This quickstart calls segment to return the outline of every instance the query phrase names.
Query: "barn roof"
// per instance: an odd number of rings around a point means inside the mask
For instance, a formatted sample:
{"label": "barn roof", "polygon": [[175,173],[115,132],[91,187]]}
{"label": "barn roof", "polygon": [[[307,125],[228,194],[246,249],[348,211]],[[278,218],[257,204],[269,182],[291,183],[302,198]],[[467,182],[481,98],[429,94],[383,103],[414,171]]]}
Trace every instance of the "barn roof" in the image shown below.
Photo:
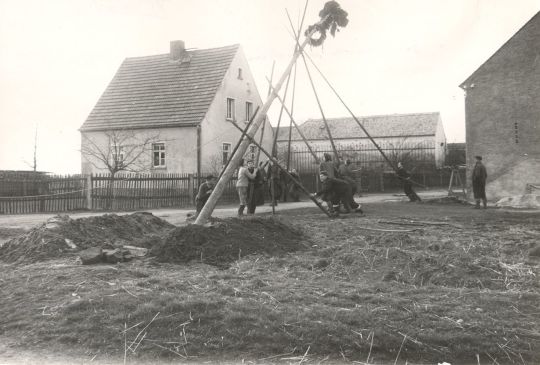
{"label": "barn roof", "polygon": [[[357,117],[369,134],[373,137],[396,137],[419,136],[429,136],[436,135],[437,125],[441,115],[437,112],[430,113],[400,114]],[[352,117],[347,117],[343,118],[327,118],[330,131],[334,139],[344,139],[363,138],[367,137]],[[309,119],[299,126],[302,132],[308,140],[325,140],[329,138],[322,119]],[[288,124],[286,128],[279,128],[278,141],[288,141],[289,129]],[[301,136],[293,126],[292,131],[292,140],[301,140]]]}
{"label": "barn roof", "polygon": [[232,45],[225,47],[187,51],[182,62],[172,61],[169,54],[140,57],[126,58],[82,126],[81,131],[113,129],[123,129],[193,125],[202,121],[240,45]]}

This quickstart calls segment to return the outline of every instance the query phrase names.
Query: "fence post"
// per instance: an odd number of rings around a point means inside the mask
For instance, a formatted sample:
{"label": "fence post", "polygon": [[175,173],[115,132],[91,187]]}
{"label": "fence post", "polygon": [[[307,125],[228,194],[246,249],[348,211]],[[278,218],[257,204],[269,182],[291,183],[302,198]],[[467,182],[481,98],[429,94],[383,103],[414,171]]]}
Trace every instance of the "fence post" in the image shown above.
{"label": "fence post", "polygon": [[192,174],[188,174],[188,184],[189,200],[191,204],[195,204],[194,187],[194,175]]}
{"label": "fence post", "polygon": [[86,176],[86,202],[87,208],[88,210],[92,210],[92,175],[90,174]]}

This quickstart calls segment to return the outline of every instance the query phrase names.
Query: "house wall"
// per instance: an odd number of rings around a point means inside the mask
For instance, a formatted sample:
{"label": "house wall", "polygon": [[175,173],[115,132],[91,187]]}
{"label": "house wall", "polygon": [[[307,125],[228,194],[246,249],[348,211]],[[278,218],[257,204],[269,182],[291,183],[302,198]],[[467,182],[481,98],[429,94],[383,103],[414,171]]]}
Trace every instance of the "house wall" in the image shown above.
{"label": "house wall", "polygon": [[488,174],[486,189],[488,199],[496,199],[506,196],[524,194],[527,183],[540,183],[540,50],[530,45],[540,43],[540,17],[537,13],[532,24],[528,24],[509,41],[468,80],[462,86],[466,91],[466,126],[468,186],[471,186],[471,172],[475,162],[475,155],[481,155]]}
{"label": "house wall", "polygon": [[435,161],[436,167],[440,168],[444,166],[446,157],[447,149],[447,143],[445,134],[441,118],[439,117],[437,124],[435,138]]}
{"label": "house wall", "polygon": [[[235,146],[242,133],[226,119],[227,105],[227,98],[235,98],[236,118],[236,123],[242,127],[246,126],[246,101],[253,102],[253,112],[263,104],[247,61],[240,47],[229,68],[201,125],[201,168],[203,173],[215,172],[221,168],[222,143],[231,143],[231,150]],[[270,153],[273,137],[273,129],[267,120],[262,145]],[[262,129],[262,125],[256,135],[256,141],[259,142]],[[242,79],[238,78],[238,68],[242,68]],[[266,160],[265,155],[261,153],[261,160]]]}
{"label": "house wall", "polygon": [[[141,141],[149,139],[153,142],[161,142],[165,143],[165,149],[166,167],[162,167],[156,168],[152,167],[152,153],[150,145],[142,154],[138,164],[145,168],[140,172],[149,173],[192,173],[197,171],[196,160],[197,162],[197,134],[196,127],[175,127],[173,128],[149,129],[138,129],[123,133],[129,133],[131,144],[137,145],[141,145]],[[101,150],[105,151],[110,143],[110,140],[106,132],[81,132],[81,150],[83,151],[93,143]],[[108,173],[105,164],[95,157],[81,153],[81,160],[82,166],[81,170],[83,174],[96,173]],[[97,147],[90,147],[95,151]]]}

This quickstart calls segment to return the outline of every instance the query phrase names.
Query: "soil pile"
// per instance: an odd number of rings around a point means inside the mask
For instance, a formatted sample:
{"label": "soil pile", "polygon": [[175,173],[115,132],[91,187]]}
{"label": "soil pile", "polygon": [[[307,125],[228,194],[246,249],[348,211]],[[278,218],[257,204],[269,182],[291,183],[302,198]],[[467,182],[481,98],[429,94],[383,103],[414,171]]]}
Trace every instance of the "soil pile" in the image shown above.
{"label": "soil pile", "polygon": [[496,204],[496,206],[501,207],[515,208],[534,209],[540,209],[540,195],[534,194],[524,194],[522,195],[518,195],[510,197],[506,197],[499,200]]}
{"label": "soil pile", "polygon": [[169,233],[165,239],[151,250],[151,254],[155,255],[158,261],[165,262],[182,263],[195,260],[219,267],[228,267],[230,263],[244,256],[256,253],[264,253],[272,256],[295,251],[306,247],[301,243],[303,237],[301,232],[277,220],[270,218],[259,218],[245,219],[231,218],[223,220],[215,220],[213,225],[209,226],[189,225],[177,228]]}
{"label": "soil pile", "polygon": [[423,203],[432,204],[448,204],[465,205],[469,205],[471,204],[467,201],[457,196],[448,196],[444,197],[428,199],[424,199]]}
{"label": "soil pile", "polygon": [[141,212],[128,215],[122,215],[108,214],[101,216],[73,219],[66,215],[53,217],[44,224],[33,229],[27,233],[6,242],[0,249],[0,260],[7,262],[33,262],[56,258],[85,249],[92,247],[109,248],[119,247],[123,245],[131,245],[149,248],[165,234],[175,226],[149,213]]}

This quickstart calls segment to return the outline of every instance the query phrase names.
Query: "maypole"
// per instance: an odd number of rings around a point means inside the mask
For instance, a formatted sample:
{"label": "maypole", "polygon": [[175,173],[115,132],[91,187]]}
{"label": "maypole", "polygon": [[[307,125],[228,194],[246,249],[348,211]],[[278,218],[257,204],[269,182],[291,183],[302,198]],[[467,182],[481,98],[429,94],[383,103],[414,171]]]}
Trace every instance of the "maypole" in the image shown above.
{"label": "maypole", "polygon": [[[296,49],[290,61],[283,74],[275,86],[269,97],[262,107],[248,131],[246,135],[248,137],[241,142],[237,151],[231,158],[230,163],[225,170],[213,190],[205,205],[196,219],[195,224],[203,225],[208,221],[216,205],[244,154],[260,126],[264,121],[267,113],[283,84],[290,74],[294,65],[307,45],[320,45],[326,37],[326,31],[329,29],[333,36],[338,27],[343,27],[347,25],[348,21],[346,12],[340,8],[339,4],[335,1],[328,1],[319,14],[322,19],[315,24],[310,26],[306,32],[306,37],[302,44]],[[321,34],[318,39],[311,38],[317,33]]]}

